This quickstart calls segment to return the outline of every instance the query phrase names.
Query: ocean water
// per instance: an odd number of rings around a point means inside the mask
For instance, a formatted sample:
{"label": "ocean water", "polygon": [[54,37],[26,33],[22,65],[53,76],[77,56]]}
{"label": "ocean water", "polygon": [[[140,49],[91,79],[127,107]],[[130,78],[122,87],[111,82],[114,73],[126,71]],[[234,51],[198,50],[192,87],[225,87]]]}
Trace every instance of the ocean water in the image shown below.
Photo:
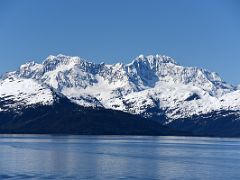
{"label": "ocean water", "polygon": [[214,138],[190,137],[151,137],[129,136],[61,136],[39,135],[0,135],[0,179],[105,179],[187,179],[224,179],[240,179],[240,139]]}

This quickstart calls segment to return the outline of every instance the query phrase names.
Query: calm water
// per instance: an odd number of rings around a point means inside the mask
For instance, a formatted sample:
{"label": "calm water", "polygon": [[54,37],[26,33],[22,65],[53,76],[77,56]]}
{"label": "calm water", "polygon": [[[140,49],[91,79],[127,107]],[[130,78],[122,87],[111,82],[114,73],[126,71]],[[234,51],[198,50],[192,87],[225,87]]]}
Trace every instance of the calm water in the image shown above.
{"label": "calm water", "polygon": [[225,179],[236,179],[240,177],[240,139],[205,138],[177,137],[154,137],[102,136],[62,136],[18,135],[0,135],[0,179],[8,178],[9,179],[145,179]]}

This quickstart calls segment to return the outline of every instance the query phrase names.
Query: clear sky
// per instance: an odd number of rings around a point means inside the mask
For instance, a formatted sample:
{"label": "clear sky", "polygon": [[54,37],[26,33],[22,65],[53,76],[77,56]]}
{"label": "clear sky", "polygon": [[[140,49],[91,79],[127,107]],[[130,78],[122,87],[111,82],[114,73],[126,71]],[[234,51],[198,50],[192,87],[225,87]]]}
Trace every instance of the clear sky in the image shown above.
{"label": "clear sky", "polygon": [[240,84],[240,0],[167,0],[163,1],[159,0],[20,0],[0,0],[0,73],[13,70],[26,61],[33,60],[40,62],[50,54],[56,55],[60,53],[68,55],[76,55],[97,63],[103,61],[107,63],[115,63],[119,61],[126,63],[131,61],[134,57],[140,54],[165,54],[174,58],[179,64],[190,66],[196,66],[218,72],[226,81],[235,84]]}

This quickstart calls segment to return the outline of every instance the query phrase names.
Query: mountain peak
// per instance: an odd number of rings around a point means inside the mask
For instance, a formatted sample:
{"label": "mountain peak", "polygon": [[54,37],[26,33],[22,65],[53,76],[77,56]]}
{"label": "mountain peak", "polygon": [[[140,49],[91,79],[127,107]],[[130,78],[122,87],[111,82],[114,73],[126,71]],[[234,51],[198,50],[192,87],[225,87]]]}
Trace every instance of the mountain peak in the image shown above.
{"label": "mountain peak", "polygon": [[150,64],[155,63],[159,63],[157,64],[164,63],[170,63],[175,64],[177,65],[176,61],[172,58],[168,56],[164,55],[157,54],[155,55],[148,55],[146,56],[142,54],[141,54],[135,58],[133,62],[144,61],[146,62],[147,60]]}
{"label": "mountain peak", "polygon": [[56,55],[58,56],[51,55],[46,58],[43,62],[42,64],[44,65],[47,64],[57,64],[62,63],[67,64],[72,62],[77,64],[81,62],[79,61],[84,61],[86,60],[79,58],[81,57],[73,56],[68,56],[61,54]]}
{"label": "mountain peak", "polygon": [[57,68],[58,67],[62,67],[63,70],[67,70],[72,68],[76,66],[77,65],[89,63],[86,60],[76,56],[67,56],[62,54],[58,54],[57,56],[50,55],[44,60],[42,64],[44,67],[44,71],[51,71]]}

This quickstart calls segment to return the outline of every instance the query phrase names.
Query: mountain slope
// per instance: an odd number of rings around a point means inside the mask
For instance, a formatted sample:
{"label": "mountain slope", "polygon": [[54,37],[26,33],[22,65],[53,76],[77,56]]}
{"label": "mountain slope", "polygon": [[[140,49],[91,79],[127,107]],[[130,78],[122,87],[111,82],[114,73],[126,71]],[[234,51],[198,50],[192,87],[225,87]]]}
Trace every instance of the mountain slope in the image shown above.
{"label": "mountain slope", "polygon": [[169,124],[169,127],[188,132],[192,132],[194,135],[198,136],[202,136],[233,137],[240,137],[240,119],[239,112],[234,111],[230,110],[222,110],[220,111],[214,112],[202,115],[194,116],[187,118],[179,119]]}
{"label": "mountain slope", "polygon": [[[118,63],[111,65],[102,63],[97,64],[78,57],[73,57],[62,55],[50,56],[40,64],[32,62],[22,65],[17,71],[8,73],[2,76],[0,90],[0,107],[2,111],[6,111],[10,108],[16,109],[30,105],[38,104],[43,105],[51,105],[55,102],[54,97],[54,93],[67,98],[73,103],[80,106],[95,109],[109,109],[121,111],[156,121],[161,124],[167,125],[179,129],[194,132],[199,135],[209,134],[204,129],[203,122],[206,120],[205,124],[209,122],[213,128],[214,123],[224,122],[219,120],[221,116],[229,117],[223,121],[229,123],[228,127],[233,126],[240,116],[240,92],[239,88],[229,84],[222,80],[217,73],[194,67],[183,67],[167,56],[155,55],[145,56],[141,55],[135,58],[131,63],[127,64]],[[218,129],[213,130],[209,135],[218,135],[220,131],[221,126],[217,125]],[[6,91],[10,86],[15,88],[14,92],[8,92]],[[29,82],[34,85],[28,85]],[[25,89],[26,86],[30,87]]]}
{"label": "mountain slope", "polygon": [[187,135],[190,133],[185,133],[163,126],[156,122],[137,116],[122,112],[99,108],[97,109],[82,107],[73,103],[66,98],[62,97],[58,97],[58,100],[51,105],[40,105],[21,109],[21,113],[17,113],[16,111],[10,111],[0,112],[0,133],[25,133],[40,134],[70,134],[93,135]]}
{"label": "mountain slope", "polygon": [[106,135],[110,134],[114,135],[182,135],[187,134],[172,129],[150,120],[141,117],[118,111],[109,110],[101,108],[83,107],[71,102],[70,100],[47,85],[39,82],[33,79],[20,78],[13,75],[8,75],[8,77],[0,81],[0,133],[31,133],[46,134],[44,133],[53,134],[83,134]]}
{"label": "mountain slope", "polygon": [[12,110],[13,109],[17,111],[17,110],[22,108],[23,107],[38,105],[40,104],[43,105],[50,105],[53,103],[54,99],[54,94],[52,90],[45,85],[38,82],[32,79],[28,79],[18,78],[13,76],[9,76],[9,77],[3,80],[0,80],[0,112],[2,111],[6,111],[10,109]]}
{"label": "mountain slope", "polygon": [[22,78],[27,78],[34,79],[42,83],[49,85],[75,102],[80,105],[95,107],[101,107],[124,111],[134,114],[141,114],[145,116],[152,116],[152,114],[146,114],[147,108],[157,108],[161,111],[165,111],[167,118],[171,121],[178,118],[189,117],[193,115],[204,114],[222,109],[239,109],[239,101],[240,91],[235,87],[226,83],[216,74],[200,68],[184,67],[179,65],[171,58],[167,56],[146,56],[141,55],[135,59],[129,64],[121,64],[107,65],[103,63],[99,64],[92,63],[78,57],[72,57],[61,55],[56,56],[49,56],[42,64],[30,63],[21,66],[19,70],[9,74]]}

